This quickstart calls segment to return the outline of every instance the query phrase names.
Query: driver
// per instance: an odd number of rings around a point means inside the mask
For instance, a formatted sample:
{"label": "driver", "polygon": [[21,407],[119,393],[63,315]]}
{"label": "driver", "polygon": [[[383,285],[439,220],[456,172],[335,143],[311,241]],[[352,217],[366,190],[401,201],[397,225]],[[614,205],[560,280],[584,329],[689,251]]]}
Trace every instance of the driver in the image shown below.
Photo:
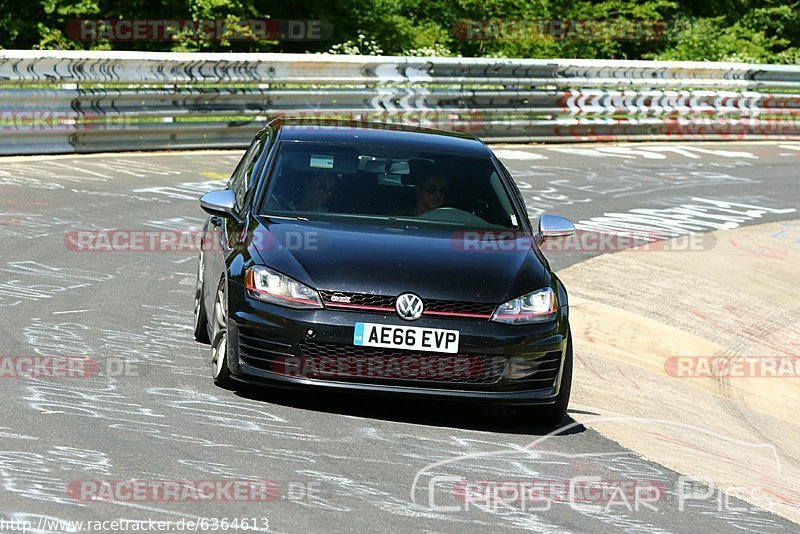
{"label": "driver", "polygon": [[419,183],[415,185],[415,192],[416,202],[414,206],[410,206],[396,210],[392,215],[408,215],[419,216],[438,208],[442,207],[448,190],[447,185],[447,179],[439,174],[434,173],[426,176]]}
{"label": "driver", "polygon": [[301,211],[315,211],[328,212],[327,204],[330,199],[338,190],[338,185],[336,176],[331,174],[316,175],[305,181],[303,185],[303,193],[301,199],[294,204],[294,209]]}
{"label": "driver", "polygon": [[270,207],[282,211],[301,211],[324,212],[330,211],[326,204],[338,190],[338,181],[335,175],[331,174],[316,174],[314,175],[307,175],[297,180],[302,185],[294,194],[300,196],[299,200],[292,200],[284,197],[278,194],[271,195],[270,202]]}

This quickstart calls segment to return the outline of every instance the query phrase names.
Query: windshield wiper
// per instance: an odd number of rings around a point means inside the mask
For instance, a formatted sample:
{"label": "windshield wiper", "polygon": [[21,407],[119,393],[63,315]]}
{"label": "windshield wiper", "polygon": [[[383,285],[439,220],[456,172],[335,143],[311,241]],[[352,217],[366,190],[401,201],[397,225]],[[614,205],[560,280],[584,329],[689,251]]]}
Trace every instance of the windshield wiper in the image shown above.
{"label": "windshield wiper", "polygon": [[271,219],[276,219],[291,220],[295,221],[296,220],[304,221],[308,222],[310,220],[306,217],[296,216],[292,216],[274,215],[264,214],[263,217],[267,217]]}

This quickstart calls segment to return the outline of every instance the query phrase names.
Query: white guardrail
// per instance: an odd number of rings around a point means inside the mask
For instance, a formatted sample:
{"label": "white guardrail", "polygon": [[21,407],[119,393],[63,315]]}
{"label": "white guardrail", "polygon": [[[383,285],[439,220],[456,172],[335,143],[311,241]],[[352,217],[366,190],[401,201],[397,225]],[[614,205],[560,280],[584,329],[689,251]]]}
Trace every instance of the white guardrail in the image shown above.
{"label": "white guardrail", "polygon": [[492,142],[547,142],[667,140],[800,139],[800,66],[760,65],[725,63],[350,56],[311,54],[177,54],[167,53],[0,50],[0,154],[78,153],[129,150],[244,147],[267,120],[280,116],[312,118],[322,123],[337,118],[401,123],[468,132]]}

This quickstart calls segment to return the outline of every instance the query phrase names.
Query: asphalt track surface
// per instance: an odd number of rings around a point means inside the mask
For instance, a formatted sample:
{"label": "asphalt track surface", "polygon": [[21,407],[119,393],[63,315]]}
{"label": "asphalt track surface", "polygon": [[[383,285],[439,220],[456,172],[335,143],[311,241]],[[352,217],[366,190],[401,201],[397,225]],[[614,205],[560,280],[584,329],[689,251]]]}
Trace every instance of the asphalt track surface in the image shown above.
{"label": "asphalt track surface", "polygon": [[[720,495],[690,500],[680,474],[640,457],[581,422],[592,410],[572,409],[566,427],[556,432],[511,422],[497,409],[464,404],[249,390],[234,392],[216,388],[211,381],[209,348],[192,340],[191,325],[196,263],[195,252],[81,252],[70,250],[65,235],[74,230],[179,230],[199,227],[205,217],[196,200],[202,192],[221,187],[239,159],[240,151],[0,159],[0,356],[84,355],[100,363],[99,373],[91,378],[8,378],[0,384],[0,521],[27,520],[40,532],[87,531],[87,525],[49,524],[42,519],[84,521],[209,519],[197,531],[223,531],[221,520],[239,519],[238,533],[255,526],[277,532],[371,532],[381,527],[399,531],[485,532],[490,530],[558,532],[638,532],[797,531],[797,525],[771,512]],[[682,212],[697,232],[796,218],[800,197],[797,181],[800,144],[744,144],[504,146],[495,149],[517,179],[532,217],[544,211],[561,214],[585,226],[646,219],[654,232],[676,231],[674,224],[657,223]],[[107,487],[128,479],[151,481],[267,481],[268,495],[230,502],[222,490],[213,502],[126,495],[103,501],[81,500],[76,487]],[[582,476],[613,482],[654,483],[664,491],[656,502],[626,496],[606,499],[588,495],[571,502],[556,495],[558,486]],[[549,503],[519,499],[460,500],[458,489],[479,481],[538,482],[553,497]],[[606,250],[551,252],[551,266],[560,270]],[[0,530],[21,532],[20,524],[0,523]],[[680,406],[664,416],[680,420]]]}

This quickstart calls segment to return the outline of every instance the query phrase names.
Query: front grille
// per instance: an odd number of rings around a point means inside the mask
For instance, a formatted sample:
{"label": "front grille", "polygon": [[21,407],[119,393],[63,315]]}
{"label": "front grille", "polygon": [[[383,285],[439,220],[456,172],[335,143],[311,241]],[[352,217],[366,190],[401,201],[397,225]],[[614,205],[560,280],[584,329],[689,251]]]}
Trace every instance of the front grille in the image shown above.
{"label": "front grille", "polygon": [[[390,309],[394,309],[396,297],[392,297],[377,295],[354,293],[347,293],[320,291],[320,295],[325,304],[330,306],[343,305],[348,305],[354,307],[380,307]],[[332,300],[333,295],[345,297],[349,299],[347,303],[336,302]]]}
{"label": "front grille", "polygon": [[[388,296],[357,293],[348,293],[324,291],[320,291],[320,295],[326,307],[358,310],[363,309],[368,310],[378,308],[388,310],[394,310],[396,297]],[[423,299],[424,309],[424,314],[437,315],[451,315],[455,316],[462,315],[489,318],[496,308],[496,304],[491,304],[463,301],[431,300]],[[348,302],[338,302],[333,300],[334,296],[347,298]]]}
{"label": "front grille", "polygon": [[424,301],[426,312],[452,313],[461,314],[473,314],[491,316],[496,306],[493,304],[489,304],[470,302],[449,301],[439,300],[432,300],[430,301]]}
{"label": "front grille", "polygon": [[424,383],[444,385],[453,384],[493,384],[502,379],[508,365],[508,357],[492,355],[444,354],[404,351],[400,350],[360,347],[334,343],[302,342],[300,346],[302,371],[295,369],[286,372],[300,372],[309,378],[348,381],[387,383],[393,382],[402,383]]}

